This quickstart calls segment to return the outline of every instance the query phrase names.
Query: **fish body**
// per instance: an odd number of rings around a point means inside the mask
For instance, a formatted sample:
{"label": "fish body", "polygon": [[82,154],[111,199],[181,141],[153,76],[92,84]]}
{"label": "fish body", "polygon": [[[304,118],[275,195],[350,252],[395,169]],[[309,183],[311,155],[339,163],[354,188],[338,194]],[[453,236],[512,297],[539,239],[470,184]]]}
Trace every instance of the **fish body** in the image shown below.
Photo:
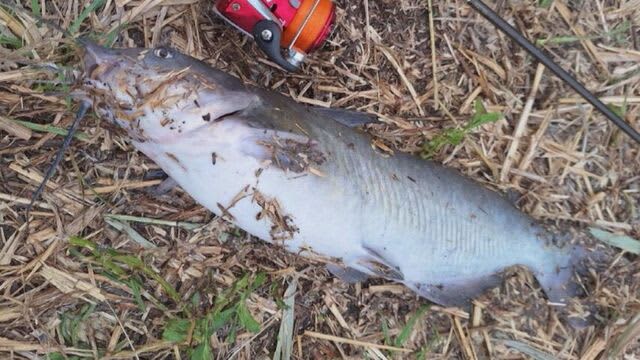
{"label": "fish body", "polygon": [[346,279],[352,279],[360,274],[385,278],[405,285],[433,302],[447,306],[462,306],[484,291],[499,284],[503,270],[515,265],[525,266],[532,271],[551,301],[564,302],[574,295],[577,288],[571,277],[583,252],[574,246],[558,247],[556,238],[498,194],[446,167],[405,154],[383,156],[374,150],[367,135],[350,126],[340,115],[332,116],[269,91],[244,85],[236,79],[192,58],[168,48],[111,50],[89,45],[85,59],[88,76],[85,87],[98,113],[127,130],[134,146],[154,161],[194,199],[217,215],[225,217],[250,234],[304,256],[321,257],[330,263],[332,272]]}

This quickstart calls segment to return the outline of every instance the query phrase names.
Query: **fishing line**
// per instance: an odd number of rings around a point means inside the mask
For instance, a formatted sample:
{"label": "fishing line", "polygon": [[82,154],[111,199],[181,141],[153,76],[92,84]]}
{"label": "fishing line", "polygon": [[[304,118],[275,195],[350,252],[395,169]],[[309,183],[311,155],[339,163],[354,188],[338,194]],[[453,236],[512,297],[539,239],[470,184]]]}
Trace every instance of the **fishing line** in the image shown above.
{"label": "fishing line", "polygon": [[534,45],[513,27],[488,6],[480,0],[467,0],[467,3],[501,31],[523,48],[537,60],[543,64],[557,76],[572,88],[580,95],[636,142],[640,144],[640,133],[634,129],[631,125],[622,119],[570,74],[557,64],[546,54]]}

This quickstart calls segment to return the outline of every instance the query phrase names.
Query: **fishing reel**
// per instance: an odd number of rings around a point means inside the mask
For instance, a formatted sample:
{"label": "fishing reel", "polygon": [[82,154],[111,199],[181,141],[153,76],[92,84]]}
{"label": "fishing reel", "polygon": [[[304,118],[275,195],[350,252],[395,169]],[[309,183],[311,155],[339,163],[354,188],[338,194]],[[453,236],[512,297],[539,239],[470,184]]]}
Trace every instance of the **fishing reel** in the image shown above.
{"label": "fishing reel", "polygon": [[218,0],[214,7],[215,12],[230,24],[240,31],[253,38],[262,51],[273,61],[285,70],[296,71],[308,53],[312,52],[321,46],[328,37],[335,19],[335,6],[331,0]]}

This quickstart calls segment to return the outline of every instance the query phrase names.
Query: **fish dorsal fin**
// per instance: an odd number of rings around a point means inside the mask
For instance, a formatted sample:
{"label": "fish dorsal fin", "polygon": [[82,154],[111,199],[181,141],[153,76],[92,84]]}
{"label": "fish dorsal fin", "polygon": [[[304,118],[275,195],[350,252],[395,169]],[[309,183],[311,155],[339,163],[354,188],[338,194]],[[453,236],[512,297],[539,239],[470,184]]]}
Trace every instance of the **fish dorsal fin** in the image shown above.
{"label": "fish dorsal fin", "polygon": [[353,110],[338,109],[334,108],[312,107],[313,111],[317,112],[319,114],[330,118],[348,127],[352,128],[366,125],[371,123],[375,123],[378,121],[377,116],[371,114]]}

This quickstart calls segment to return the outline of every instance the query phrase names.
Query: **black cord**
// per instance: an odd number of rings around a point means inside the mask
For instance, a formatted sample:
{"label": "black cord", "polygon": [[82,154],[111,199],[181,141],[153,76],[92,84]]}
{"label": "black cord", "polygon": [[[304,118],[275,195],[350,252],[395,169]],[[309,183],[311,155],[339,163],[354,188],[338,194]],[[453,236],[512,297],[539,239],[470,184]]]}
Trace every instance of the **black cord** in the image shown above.
{"label": "black cord", "polygon": [[56,168],[61,161],[65,151],[68,148],[81,120],[85,115],[91,106],[90,102],[83,101],[80,106],[70,127],[63,141],[62,145],[58,151],[52,163],[48,169],[43,179],[36,190],[33,194],[30,202],[26,210],[27,233],[30,220],[30,211],[32,210],[33,206],[44,190],[44,188],[49,179],[55,174]]}
{"label": "black cord", "polygon": [[586,100],[634,140],[640,144],[640,133],[617,115],[602,102],[571,75],[557,64],[547,55],[529,41],[513,27],[502,18],[489,7],[480,0],[467,0],[467,3],[494,25],[522,47],[536,59],[543,64],[557,76],[571,87]]}

